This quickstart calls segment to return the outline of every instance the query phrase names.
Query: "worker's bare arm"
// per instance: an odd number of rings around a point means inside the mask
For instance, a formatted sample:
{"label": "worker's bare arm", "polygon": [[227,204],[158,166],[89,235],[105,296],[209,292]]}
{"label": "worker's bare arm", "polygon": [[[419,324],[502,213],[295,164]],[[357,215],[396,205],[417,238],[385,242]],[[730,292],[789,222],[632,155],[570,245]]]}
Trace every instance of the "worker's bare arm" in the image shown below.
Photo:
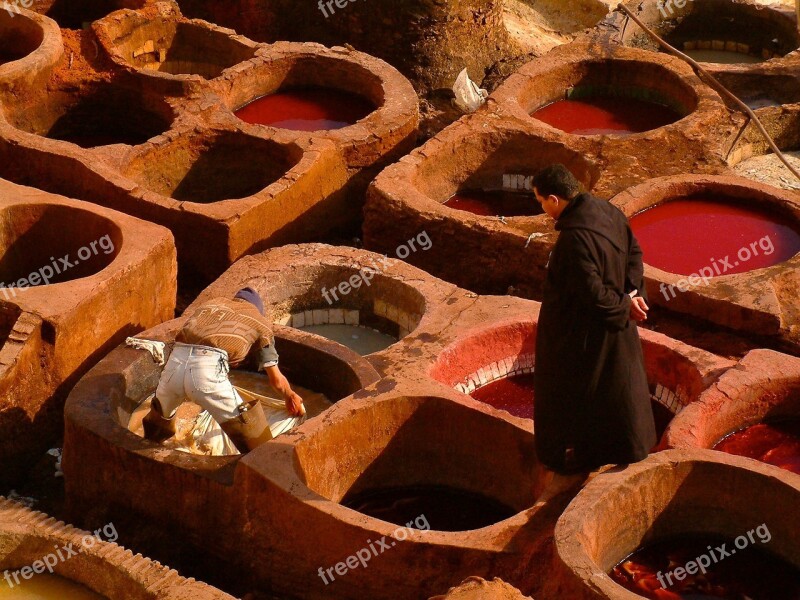
{"label": "worker's bare arm", "polygon": [[290,384],[277,365],[267,366],[265,363],[264,368],[272,386],[283,396],[286,403],[286,408],[289,413],[296,416],[300,416],[305,414],[302,398],[292,390]]}

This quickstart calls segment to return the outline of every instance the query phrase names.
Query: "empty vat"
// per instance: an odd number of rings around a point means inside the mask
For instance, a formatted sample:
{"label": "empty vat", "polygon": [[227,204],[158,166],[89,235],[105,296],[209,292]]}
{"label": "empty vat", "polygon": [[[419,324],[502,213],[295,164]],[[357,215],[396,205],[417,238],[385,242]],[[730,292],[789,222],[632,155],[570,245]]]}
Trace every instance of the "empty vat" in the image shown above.
{"label": "empty vat", "polygon": [[126,170],[126,175],[143,186],[161,195],[178,201],[205,204],[254,196],[279,180],[300,161],[303,152],[271,140],[258,138],[234,132],[215,132],[190,144],[183,140],[148,149],[130,163]]}
{"label": "empty vat", "polygon": [[7,113],[8,120],[18,129],[54,140],[68,141],[84,148],[91,148],[113,144],[138,145],[169,130],[176,116],[172,107],[162,98],[148,91],[118,82],[102,82],[89,85],[79,90],[63,88],[38,98],[32,106],[13,106]]}
{"label": "empty vat", "polygon": [[6,63],[17,61],[27,56],[39,48],[44,40],[45,34],[43,27],[25,15],[17,14],[14,10],[8,11],[4,10],[0,15],[0,67]]}
{"label": "empty vat", "polygon": [[255,57],[256,44],[237,36],[232,31],[201,21],[192,21],[174,17],[150,16],[131,11],[124,11],[103,20],[99,25],[98,37],[116,63],[138,69],[142,73],[165,78],[195,76],[205,79],[213,79],[220,76],[226,69]]}

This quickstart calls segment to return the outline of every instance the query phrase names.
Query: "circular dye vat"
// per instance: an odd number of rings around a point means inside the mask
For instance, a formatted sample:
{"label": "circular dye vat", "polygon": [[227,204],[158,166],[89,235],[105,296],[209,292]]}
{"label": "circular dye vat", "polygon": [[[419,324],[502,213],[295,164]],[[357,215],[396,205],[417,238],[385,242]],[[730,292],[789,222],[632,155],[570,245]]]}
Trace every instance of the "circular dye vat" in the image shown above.
{"label": "circular dye vat", "polygon": [[800,418],[769,423],[761,423],[730,434],[716,444],[713,449],[732,454],[747,457],[785,469],[800,475]]}
{"label": "circular dye vat", "polygon": [[535,216],[543,213],[541,206],[536,199],[534,193],[525,193],[502,191],[471,190],[469,191],[459,191],[443,204],[448,207],[481,216],[503,216],[507,217],[524,216]]}
{"label": "circular dye vat", "polygon": [[597,97],[578,100],[561,100],[548,105],[532,113],[533,117],[567,133],[579,135],[627,135],[644,132],[671,124],[683,118],[676,111],[666,105],[630,98]]}
{"label": "circular dye vat", "polygon": [[[660,542],[636,551],[612,569],[610,576],[620,585],[643,597],[658,600],[678,600],[684,598],[694,600],[709,600],[722,598],[730,600],[795,600],[800,597],[800,571],[787,562],[761,549],[770,539],[769,532],[759,527],[752,535],[754,541],[745,535],[737,538],[738,547],[733,540],[709,536],[692,536]],[[689,563],[705,556],[710,564],[705,574],[699,571],[695,562],[696,575],[684,572]],[[682,580],[678,580],[674,573],[677,568],[684,569]],[[723,543],[730,556],[725,557],[718,549]]]}
{"label": "circular dye vat", "polygon": [[341,324],[322,324],[304,327],[302,330],[319,335],[348,347],[363,356],[383,350],[397,342],[397,338],[367,327]]}
{"label": "circular dye vat", "polygon": [[747,54],[738,52],[720,50],[702,49],[697,49],[693,50],[684,50],[683,53],[699,62],[723,64],[753,64],[762,62],[761,58]]}
{"label": "circular dye vat", "polygon": [[[107,600],[102,596],[84,586],[59,576],[47,573],[36,574],[30,580],[25,580],[20,577],[18,586],[12,577],[11,582],[14,583],[13,587],[4,582],[0,587],[0,599],[5,600]],[[12,573],[17,569],[6,571]]]}
{"label": "circular dye vat", "polygon": [[683,275],[717,276],[741,273],[778,264],[791,258],[800,251],[800,234],[768,213],[702,196],[697,196],[681,200],[670,201],[641,212],[630,219],[631,226],[643,250],[645,262],[667,272]]}
{"label": "circular dye vat", "polygon": [[279,128],[302,131],[334,130],[350,126],[372,113],[376,108],[371,102],[359,95],[330,88],[290,88],[257,99],[235,111],[236,116],[247,123],[273,126]]}
{"label": "circular dye vat", "polygon": [[441,486],[414,486],[410,487],[372,489],[353,495],[347,495],[340,504],[366,515],[401,526],[405,526],[423,515],[432,530],[453,532],[479,529],[509,518],[518,512],[495,500],[479,494]]}
{"label": "circular dye vat", "polygon": [[533,420],[534,408],[534,374],[524,374],[493,381],[475,390],[470,397],[485,403],[497,409],[504,410],[514,416]]}

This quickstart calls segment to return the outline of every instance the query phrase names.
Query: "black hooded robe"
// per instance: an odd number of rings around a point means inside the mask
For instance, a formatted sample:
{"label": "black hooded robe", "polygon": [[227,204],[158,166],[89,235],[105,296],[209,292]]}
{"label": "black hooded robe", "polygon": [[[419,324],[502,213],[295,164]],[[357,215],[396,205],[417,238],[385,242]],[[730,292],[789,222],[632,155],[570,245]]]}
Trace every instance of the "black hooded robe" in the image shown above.
{"label": "black hooded robe", "polygon": [[[607,464],[623,464],[643,460],[657,441],[653,415],[637,324],[630,319],[631,300],[627,293],[635,290],[646,299],[643,278],[642,252],[623,213],[609,203],[582,193],[570,202],[557,221],[555,228],[561,232],[550,257],[538,327],[536,345],[534,427],[538,459],[550,469],[561,472],[585,471]],[[572,460],[566,461],[567,448],[574,448]]]}

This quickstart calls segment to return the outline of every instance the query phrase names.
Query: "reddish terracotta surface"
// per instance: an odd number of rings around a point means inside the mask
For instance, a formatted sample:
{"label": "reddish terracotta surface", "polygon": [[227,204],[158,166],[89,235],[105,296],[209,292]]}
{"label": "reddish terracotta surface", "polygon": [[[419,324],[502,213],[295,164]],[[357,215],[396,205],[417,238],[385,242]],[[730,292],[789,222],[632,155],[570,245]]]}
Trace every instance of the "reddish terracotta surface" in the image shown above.
{"label": "reddish terracotta surface", "polygon": [[[14,280],[18,287],[0,287],[0,311],[3,316],[0,355],[0,462],[7,466],[0,476],[4,482],[12,480],[58,438],[62,424],[62,409],[67,390],[100,356],[129,336],[172,316],[176,297],[176,264],[173,238],[167,230],[107,209],[0,181],[0,212],[6,224],[0,240],[3,258],[0,262],[0,281],[7,285]],[[145,297],[138,295],[142,281],[152,282]]]}
{"label": "reddish terracotta surface", "polygon": [[750,426],[729,435],[715,445],[714,449],[731,454],[749,457],[759,461],[774,465],[800,475],[800,422],[797,418],[774,420]]}

